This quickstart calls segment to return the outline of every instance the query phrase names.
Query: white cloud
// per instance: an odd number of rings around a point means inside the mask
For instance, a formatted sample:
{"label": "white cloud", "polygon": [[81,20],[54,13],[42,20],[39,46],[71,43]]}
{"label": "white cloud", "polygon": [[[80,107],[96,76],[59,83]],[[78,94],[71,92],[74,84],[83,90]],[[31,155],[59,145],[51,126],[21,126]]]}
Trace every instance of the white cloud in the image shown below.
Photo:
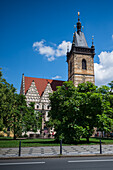
{"label": "white cloud", "polygon": [[112,41],[113,39],[113,34],[112,36]]}
{"label": "white cloud", "polygon": [[57,75],[57,76],[51,78],[54,79],[61,79],[63,77]]}
{"label": "white cloud", "polygon": [[41,42],[37,42],[33,43],[33,47],[34,47],[36,51],[37,47],[42,47],[44,42],[46,41],[44,40],[39,41]]}
{"label": "white cloud", "polygon": [[106,85],[111,81],[113,80],[113,50],[112,52],[108,52],[104,51],[106,52],[101,52],[100,55],[98,55],[100,62],[99,64],[97,63],[94,64],[95,73],[95,77],[96,85],[104,85],[104,84]]}
{"label": "white cloud", "polygon": [[38,51],[41,55],[45,55],[46,57],[50,57],[54,55],[55,53],[54,49],[53,48],[49,46],[45,46],[44,43],[47,41],[43,40],[39,41],[41,42],[37,42],[33,43],[33,47],[35,51]]}
{"label": "white cloud", "polygon": [[45,55],[47,57],[53,56],[55,53],[54,49],[52,47],[48,46],[43,46],[39,48],[39,52],[41,55]]}
{"label": "white cloud", "polygon": [[66,55],[67,50],[67,46],[69,46],[70,49],[71,47],[71,42],[62,41],[62,43],[58,45],[57,49],[56,50],[56,56],[58,56],[58,57]]}
{"label": "white cloud", "polygon": [[33,43],[33,46],[34,50],[40,52],[38,53],[47,57],[48,61],[53,61],[58,57],[65,56],[67,51],[67,47],[68,45],[70,50],[71,48],[71,42],[62,41],[62,43],[57,46],[56,44],[53,44],[54,47],[49,46],[45,45],[46,40],[45,42],[45,40],[41,40],[41,41]]}
{"label": "white cloud", "polygon": [[56,59],[54,58],[56,57],[52,56],[48,58],[48,61],[54,61]]}

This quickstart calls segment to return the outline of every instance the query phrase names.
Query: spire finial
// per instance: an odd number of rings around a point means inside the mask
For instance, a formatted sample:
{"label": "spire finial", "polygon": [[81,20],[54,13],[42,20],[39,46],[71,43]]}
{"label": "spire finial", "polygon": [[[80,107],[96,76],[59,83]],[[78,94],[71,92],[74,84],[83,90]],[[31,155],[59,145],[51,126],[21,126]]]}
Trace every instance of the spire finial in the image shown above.
{"label": "spire finial", "polygon": [[74,25],[74,32],[76,28],[76,25]]}
{"label": "spire finial", "polygon": [[81,31],[81,24],[79,16],[80,16],[80,12],[78,12],[78,16],[77,29],[77,30],[78,35]]}
{"label": "spire finial", "polygon": [[80,12],[78,12],[78,21],[80,21],[79,15],[80,17]]}
{"label": "spire finial", "polygon": [[82,26],[82,30],[84,30],[84,26]]}
{"label": "spire finial", "polygon": [[92,36],[92,47],[94,43],[94,36]]}

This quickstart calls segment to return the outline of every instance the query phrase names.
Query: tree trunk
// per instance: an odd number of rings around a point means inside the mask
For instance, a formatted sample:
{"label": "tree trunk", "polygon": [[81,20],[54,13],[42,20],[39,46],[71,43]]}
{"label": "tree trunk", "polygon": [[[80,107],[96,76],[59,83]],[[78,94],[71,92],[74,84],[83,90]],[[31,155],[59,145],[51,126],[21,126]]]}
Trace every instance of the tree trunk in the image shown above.
{"label": "tree trunk", "polygon": [[101,137],[103,138],[103,130],[101,133]]}
{"label": "tree trunk", "polygon": [[89,143],[89,137],[87,135],[86,140],[87,138],[87,143]]}

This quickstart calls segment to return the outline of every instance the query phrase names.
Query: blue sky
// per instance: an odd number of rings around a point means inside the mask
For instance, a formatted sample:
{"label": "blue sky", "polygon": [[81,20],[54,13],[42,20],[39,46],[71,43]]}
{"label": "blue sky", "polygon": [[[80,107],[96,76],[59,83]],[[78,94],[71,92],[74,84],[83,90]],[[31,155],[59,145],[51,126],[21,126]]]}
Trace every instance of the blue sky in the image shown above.
{"label": "blue sky", "polygon": [[68,80],[68,72],[66,60],[65,50],[67,41],[71,44],[74,30],[74,24],[75,26],[78,19],[77,12],[80,11],[80,18],[81,22],[84,27],[84,32],[89,48],[91,45],[91,38],[94,34],[94,44],[96,49],[96,53],[94,61],[95,63],[96,85],[106,84],[112,80],[113,80],[113,19],[113,0],[98,0],[92,1],[88,0],[84,1],[84,0],[79,1],[75,0],[33,0],[0,0],[0,63],[0,67],[2,67],[3,74],[7,81],[8,82],[16,87],[19,93],[21,82],[23,72],[26,76],[51,79],[56,77],[62,80]]}

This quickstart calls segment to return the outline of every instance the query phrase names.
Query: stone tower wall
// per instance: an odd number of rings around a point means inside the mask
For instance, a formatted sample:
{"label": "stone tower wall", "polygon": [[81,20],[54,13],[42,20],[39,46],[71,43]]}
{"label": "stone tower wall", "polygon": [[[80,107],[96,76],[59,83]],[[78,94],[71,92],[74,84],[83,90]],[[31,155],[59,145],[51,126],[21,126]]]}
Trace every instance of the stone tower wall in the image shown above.
{"label": "stone tower wall", "polygon": [[[73,82],[75,86],[78,86],[78,84],[89,81],[90,82],[94,83],[95,85],[94,70],[94,59],[92,55],[82,54],[73,54],[75,53],[71,54],[70,59],[68,61],[68,80],[74,81]],[[84,59],[86,60],[86,64],[87,68],[86,69],[82,69],[82,60]],[[70,62],[72,62],[71,66],[70,64]],[[70,68],[71,70],[71,71],[70,73]],[[73,67],[71,68],[69,67]]]}

